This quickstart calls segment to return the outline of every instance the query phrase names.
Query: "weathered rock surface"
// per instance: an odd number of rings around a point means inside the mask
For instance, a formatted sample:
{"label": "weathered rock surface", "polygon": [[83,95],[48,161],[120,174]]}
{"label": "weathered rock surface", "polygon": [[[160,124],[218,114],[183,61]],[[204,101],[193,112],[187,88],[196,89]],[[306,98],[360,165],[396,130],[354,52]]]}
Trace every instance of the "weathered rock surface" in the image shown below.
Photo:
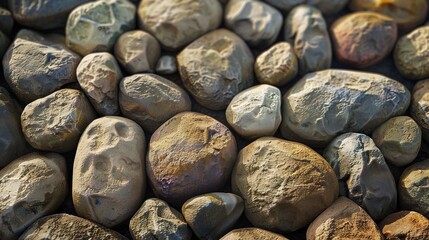
{"label": "weathered rock surface", "polygon": [[416,121],[421,128],[423,138],[427,141],[429,141],[429,111],[425,110],[429,108],[429,80],[424,80],[416,83],[413,90],[410,110],[410,114],[412,118]]}
{"label": "weathered rock surface", "polygon": [[234,96],[243,90],[253,85],[253,71],[254,59],[252,53],[245,43],[236,34],[224,29],[219,29],[203,36],[189,45],[177,56],[180,74],[186,88],[193,96],[198,103],[207,108],[214,110],[222,110],[226,108]]}
{"label": "weathered rock surface", "polygon": [[305,145],[276,138],[269,137],[258,139],[241,150],[238,156],[232,175],[232,189],[234,193],[242,197],[245,203],[245,213],[248,220],[255,226],[274,231],[289,232],[296,231],[313,221],[317,216],[334,202],[338,195],[338,182],[334,172],[325,159]]}
{"label": "weathered rock surface", "polygon": [[30,153],[15,160],[0,170],[0,239],[5,240],[17,239],[22,232],[40,217],[53,213],[61,204],[64,200],[67,194],[67,173],[65,159],[60,155],[53,153],[47,153],[43,154],[35,153]]}
{"label": "weathered rock surface", "polygon": [[400,211],[392,214],[386,217],[379,225],[381,230],[383,234],[387,240],[405,239],[409,240],[414,239],[429,239],[429,220],[418,212],[410,211]]}
{"label": "weathered rock surface", "polygon": [[291,139],[314,146],[323,146],[330,142],[337,135],[347,132],[361,132],[369,134],[378,126],[392,117],[404,114],[409,105],[410,99],[410,93],[401,83],[381,75],[376,74],[341,70],[326,70],[308,74],[293,86],[283,97],[282,107],[283,121],[280,128],[283,136],[287,139]]}
{"label": "weathered rock surface", "polygon": [[263,229],[257,228],[251,227],[253,228],[245,228],[235,229],[231,231],[227,234],[220,239],[222,240],[274,240],[288,240],[288,239],[282,236],[272,232]]}
{"label": "weathered rock surface", "polygon": [[177,72],[178,70],[177,67],[177,60],[174,56],[168,55],[164,55],[159,58],[159,59],[156,66],[156,73],[165,75],[178,73]]}
{"label": "weathered rock surface", "polygon": [[285,12],[288,12],[298,5],[307,4],[311,5],[319,9],[323,14],[330,15],[340,12],[347,4],[349,0],[291,0],[264,0],[264,1]]}
{"label": "weathered rock surface", "polygon": [[12,15],[10,11],[7,9],[0,7],[0,31],[1,31],[7,35],[11,33],[14,24],[14,20]]}

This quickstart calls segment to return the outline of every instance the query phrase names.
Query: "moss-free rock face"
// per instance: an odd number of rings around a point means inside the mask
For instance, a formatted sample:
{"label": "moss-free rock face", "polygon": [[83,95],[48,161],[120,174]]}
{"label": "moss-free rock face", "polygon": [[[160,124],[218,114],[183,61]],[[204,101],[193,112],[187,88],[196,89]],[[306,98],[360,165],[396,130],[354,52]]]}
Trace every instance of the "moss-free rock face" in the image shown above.
{"label": "moss-free rock face", "polygon": [[233,230],[221,238],[221,240],[238,240],[236,239],[243,240],[288,240],[288,239],[280,235],[263,229],[253,227],[251,228],[242,228]]}
{"label": "moss-free rock face", "polygon": [[381,230],[383,234],[387,240],[402,239],[429,239],[429,220],[418,212],[410,211],[402,211],[391,214],[381,221],[379,225]]}
{"label": "moss-free rock face", "polygon": [[13,161],[4,168],[0,170],[0,239],[5,240],[17,239],[21,233],[35,221],[39,218],[52,213],[62,204],[67,194],[67,173],[65,159],[60,155],[52,153],[46,153],[42,154],[36,153],[30,153],[19,158]]}
{"label": "moss-free rock face", "polygon": [[325,159],[317,153],[305,145],[276,138],[268,137],[258,139],[241,150],[238,156],[232,175],[232,191],[244,199],[246,216],[254,226],[274,231],[291,232],[298,230],[311,222],[324,210],[334,202],[338,195],[338,182],[334,172]]}
{"label": "moss-free rock face", "polygon": [[304,0],[292,0],[294,1],[288,0],[263,0],[266,2],[283,11],[284,12],[288,12],[292,10],[296,6],[304,4],[308,4],[315,7],[319,9],[323,14],[330,15],[340,12],[347,4],[349,0],[310,0],[312,1]]}
{"label": "moss-free rock face", "polygon": [[81,5],[72,11],[69,16],[66,27],[66,44],[69,48],[83,56],[93,52],[111,51],[115,43],[121,34],[134,29],[135,25],[135,14],[136,6],[127,0],[100,0]]}
{"label": "moss-free rock face", "polygon": [[423,138],[427,141],[429,141],[429,111],[425,111],[429,106],[429,80],[424,80],[416,83],[413,89],[411,102],[410,113],[411,116],[417,123],[421,128]]}

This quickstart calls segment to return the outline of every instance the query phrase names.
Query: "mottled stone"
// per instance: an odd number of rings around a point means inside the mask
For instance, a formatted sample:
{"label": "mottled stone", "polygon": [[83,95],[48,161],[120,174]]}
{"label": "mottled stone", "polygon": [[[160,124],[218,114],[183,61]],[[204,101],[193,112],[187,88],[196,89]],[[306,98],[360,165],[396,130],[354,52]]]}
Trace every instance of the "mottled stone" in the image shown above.
{"label": "mottled stone", "polygon": [[242,149],[239,154],[232,175],[232,191],[243,198],[245,203],[245,213],[247,218],[254,226],[278,232],[293,232],[305,226],[315,219],[319,214],[333,203],[338,195],[338,182],[334,172],[325,159],[308,147],[302,144],[271,137],[258,139]]}
{"label": "mottled stone", "polygon": [[280,128],[282,134],[285,138],[294,140],[318,147],[324,146],[339,134],[347,132],[361,132],[369,134],[378,126],[392,117],[404,114],[410,103],[410,92],[401,83],[381,75],[369,73],[341,70],[327,70],[308,74],[295,84],[283,97],[282,107],[283,121]]}
{"label": "mottled stone", "polygon": [[281,112],[281,93],[278,88],[265,84],[252,87],[241,92],[234,97],[226,110],[226,119],[233,129],[242,136],[253,139],[264,136],[272,136],[277,130],[280,125],[282,119]]}
{"label": "mottled stone", "polygon": [[286,84],[292,80],[297,76],[299,67],[298,60],[292,47],[289,43],[285,42],[281,42],[274,45],[269,49],[265,51],[257,57],[254,68],[257,80],[261,83],[269,84],[280,87]]}
{"label": "mottled stone", "polygon": [[385,237],[385,239],[390,240],[403,239],[407,240],[418,239],[429,239],[429,220],[418,212],[410,211],[400,211],[392,214],[386,217],[379,225],[382,232]]}
{"label": "mottled stone", "polygon": [[280,235],[263,229],[253,227],[251,228],[245,228],[235,229],[231,231],[227,234],[220,239],[222,240],[288,240],[288,239]]}
{"label": "mottled stone", "polygon": [[306,237],[307,240],[320,240],[343,239],[363,239],[382,240],[384,239],[377,225],[364,210],[352,201],[345,197],[341,197],[338,199],[312,222],[307,230]]}
{"label": "mottled stone", "polygon": [[186,201],[182,207],[182,212],[186,221],[199,239],[213,240],[217,240],[233,228],[234,225],[241,215],[244,209],[243,199],[235,194],[217,192],[219,193],[213,193],[197,196]]}
{"label": "mottled stone", "polygon": [[127,0],[99,0],[81,5],[73,10],[69,16],[66,27],[66,45],[74,51],[84,56],[90,53],[95,52],[111,51],[115,43],[122,33],[133,30],[135,26],[135,14],[136,6]]}
{"label": "mottled stone", "polygon": [[181,213],[168,205],[165,201],[154,198],[150,198],[145,201],[141,207],[135,214],[130,221],[129,228],[133,239],[154,239],[165,240],[169,239],[186,240],[191,240],[192,232],[188,227],[187,223]]}
{"label": "mottled stone", "polygon": [[156,66],[156,73],[166,75],[173,74],[177,73],[178,70],[177,65],[177,60],[174,56],[168,55],[164,55],[159,58],[159,59]]}
{"label": "mottled stone", "polygon": [[119,62],[129,74],[132,74],[146,72],[154,72],[155,68],[161,52],[161,48],[157,40],[150,34],[146,32],[139,30],[135,30],[133,31],[127,32],[121,35],[117,41],[115,45],[114,51],[115,55]]}
{"label": "mottled stone", "polygon": [[185,112],[176,115],[158,128],[152,136],[150,141],[146,165],[146,170],[153,190],[156,195],[171,204],[179,206],[188,199],[197,195],[220,190],[226,183],[231,175],[232,170],[237,153],[237,147],[235,139],[233,135],[229,129],[221,123],[210,117],[199,113]]}
{"label": "mottled stone", "polygon": [[21,101],[28,103],[42,97],[46,96],[59,89],[64,85],[76,81],[76,69],[81,59],[79,56],[66,48],[63,43],[64,39],[60,36],[46,35],[42,35],[32,31],[24,29],[18,32],[16,38],[6,53],[3,59],[3,67],[5,79],[10,87]]}
{"label": "mottled stone", "polygon": [[30,153],[19,158],[13,161],[4,168],[0,170],[0,239],[5,240],[17,239],[21,233],[35,221],[39,218],[52,213],[62,204],[67,194],[67,173],[65,159],[60,155],[53,153],[47,153],[43,154],[35,153]]}
{"label": "mottled stone", "polygon": [[0,31],[8,35],[11,33],[14,24],[14,20],[12,15],[10,11],[4,8],[0,7]]}
{"label": "mottled stone", "polygon": [[429,111],[425,110],[429,108],[429,80],[424,80],[416,83],[413,90],[412,95],[410,110],[410,115],[417,123],[421,128],[423,138],[427,141],[429,141]]}
{"label": "mottled stone", "polygon": [[82,133],[92,120],[97,117],[91,105],[82,92],[78,90],[68,89],[61,89],[45,97],[32,102],[25,107],[21,116],[22,130],[27,141],[36,149],[47,151],[64,152],[71,151],[75,149]]}
{"label": "mottled stone", "polygon": [[243,40],[233,33],[224,29],[219,29],[203,36],[189,45],[177,56],[180,74],[183,82],[188,91],[192,94],[195,100],[203,106],[212,110],[222,110],[226,108],[234,96],[243,90],[253,85],[253,72],[254,58],[252,53]]}
{"label": "mottled stone", "polygon": [[174,83],[160,76],[153,74],[138,74],[124,78],[120,83],[119,104],[124,116],[133,120],[140,124],[143,128],[145,130],[152,133],[166,121],[178,113],[191,110],[191,101],[187,93],[181,88]]}
{"label": "mottled stone", "polygon": [[309,5],[302,5],[294,8],[288,15],[285,24],[285,39],[292,43],[299,62],[299,71],[301,75],[312,72],[330,68],[332,60],[332,47],[326,23],[321,12],[317,9]]}
{"label": "mottled stone", "polygon": [[119,115],[118,90],[119,81],[122,79],[123,75],[121,70],[115,58],[109,53],[103,52],[105,53],[93,53],[84,57],[77,68],[77,79],[81,88],[92,104],[97,112],[101,115]]}
{"label": "mottled stone", "polygon": [[398,116],[390,119],[378,127],[372,134],[372,138],[377,146],[382,152],[387,162],[388,162],[398,167],[404,166],[412,162],[417,156],[420,150],[422,134],[420,128],[414,120],[407,116]]}
{"label": "mottled stone", "polygon": [[138,9],[138,17],[140,28],[154,35],[165,49],[169,50],[176,51],[190,43],[194,40],[208,32],[218,28],[222,21],[222,8],[220,4],[217,0],[171,0],[167,1],[149,0],[142,0]]}
{"label": "mottled stone", "polygon": [[323,14],[328,15],[332,15],[337,13],[341,11],[347,4],[349,0],[262,0],[285,12],[288,12],[298,5],[307,4],[311,5],[319,9]]}

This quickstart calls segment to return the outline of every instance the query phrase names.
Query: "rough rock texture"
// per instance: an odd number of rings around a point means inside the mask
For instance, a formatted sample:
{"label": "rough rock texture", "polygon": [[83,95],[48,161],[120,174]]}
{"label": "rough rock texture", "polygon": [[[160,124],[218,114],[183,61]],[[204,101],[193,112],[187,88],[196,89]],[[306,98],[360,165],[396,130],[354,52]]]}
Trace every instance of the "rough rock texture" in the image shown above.
{"label": "rough rock texture", "polygon": [[137,210],[143,202],[146,189],[146,177],[144,167],[145,148],[146,144],[144,133],[140,126],[136,123],[126,118],[109,116],[94,120],[86,129],[80,138],[75,157],[73,169],[73,179],[72,194],[74,206],[78,215],[108,227],[114,226],[130,218]]}
{"label": "rough rock texture", "polygon": [[127,238],[116,232],[82,218],[67,214],[55,214],[42,218],[37,221],[20,236],[19,240],[39,240],[41,239],[58,240],[92,239],[109,240],[127,240]]}
{"label": "rough rock texture", "polygon": [[387,240],[406,239],[406,240],[419,239],[429,239],[429,220],[418,212],[410,211],[400,211],[392,214],[386,217],[379,225],[381,230],[383,234]]}
{"label": "rough rock texture", "polygon": [[53,153],[47,153],[43,154],[35,153],[30,153],[15,160],[0,170],[0,239],[5,240],[9,240],[18,238],[20,234],[36,220],[41,217],[53,213],[59,207],[64,200],[67,194],[67,173],[65,159],[60,155]]}
{"label": "rough rock texture", "polygon": [[96,110],[101,115],[119,115],[118,90],[119,81],[123,78],[122,72],[115,58],[109,53],[103,52],[105,53],[93,53],[84,57],[77,68],[77,79],[82,89]]}
{"label": "rough rock texture", "polygon": [[281,127],[282,134],[285,138],[295,140],[318,147],[326,145],[336,136],[345,132],[363,132],[369,134],[379,125],[392,117],[404,114],[409,105],[410,99],[410,93],[401,83],[381,75],[376,74],[341,70],[327,70],[309,74],[305,76],[290,89],[283,97],[282,107],[283,121]]}
{"label": "rough rock texture", "polygon": [[383,240],[383,236],[377,226],[377,225],[364,210],[352,201],[344,197],[340,197],[339,199],[321,214],[312,222],[307,230],[306,236],[307,240],[320,240],[343,239],[362,239]]}
{"label": "rough rock texture", "polygon": [[279,89],[275,87],[265,84],[258,85],[245,90],[236,95],[231,102],[226,110],[226,119],[233,129],[242,136],[253,139],[264,136],[272,136],[277,130],[280,125],[282,119],[281,112],[281,93]]}
{"label": "rough rock texture", "polygon": [[398,116],[390,119],[378,127],[372,134],[372,138],[377,146],[382,152],[387,162],[388,162],[398,167],[404,166],[412,162],[417,156],[420,149],[422,138],[422,134],[419,126],[413,119],[407,116]]}
{"label": "rough rock texture", "polygon": [[289,43],[285,42],[281,42],[274,45],[270,48],[257,57],[254,68],[257,80],[262,83],[268,84],[280,87],[286,84],[292,80],[297,76],[299,67],[298,60],[292,47]]}
{"label": "rough rock texture", "polygon": [[8,37],[1,31],[0,32],[0,59],[2,59],[4,55],[10,44],[10,41]]}
{"label": "rough rock texture", "polygon": [[145,201],[141,207],[135,214],[130,221],[129,228],[133,239],[157,239],[161,240],[174,239],[190,240],[193,232],[189,229],[187,224],[181,213],[168,205],[165,201],[154,198],[150,198]]}
{"label": "rough rock texture", "polygon": [[258,47],[264,47],[272,45],[275,41],[281,29],[283,22],[283,16],[278,10],[263,2],[250,0],[230,0],[226,6],[224,16],[226,27],[230,29],[238,35],[251,46]]}
{"label": "rough rock texture", "polygon": [[204,34],[219,27],[222,21],[222,8],[220,4],[217,0],[172,0],[168,1],[148,0],[142,0],[138,9],[139,24],[142,29],[154,35],[165,49],[169,50],[176,51],[185,46]]}
{"label": "rough rock texture", "polygon": [[391,18],[381,14],[370,12],[360,12],[349,14],[338,19],[331,25],[332,39],[336,56],[339,61],[353,67],[360,68],[365,68],[374,65],[382,60],[390,54],[396,42],[397,36],[397,26],[394,20]]}
{"label": "rough rock texture", "polygon": [[283,11],[284,12],[288,12],[294,8],[295,7],[302,4],[308,4],[313,6],[319,9],[323,14],[327,15],[331,15],[339,12],[347,5],[348,1],[349,0],[263,0],[266,2]]}
{"label": "rough rock texture", "polygon": [[121,110],[124,116],[133,120],[140,124],[144,130],[152,133],[166,121],[178,113],[191,110],[191,101],[187,93],[181,88],[174,83],[160,76],[153,74],[138,74],[124,78],[120,83],[119,101]]}
{"label": "rough rock texture", "polygon": [[159,59],[156,66],[156,73],[165,75],[178,73],[176,72],[178,71],[177,64],[177,60],[174,56],[168,55],[164,55],[159,58]]}
{"label": "rough rock texture", "polygon": [[427,141],[429,141],[429,111],[425,110],[429,108],[429,80],[424,80],[416,83],[413,90],[411,103],[410,110],[410,114],[412,118],[416,121],[421,128],[423,138]]}
{"label": "rough rock texture", "polygon": [[0,7],[0,31],[8,35],[9,34],[11,33],[14,23],[14,20],[12,15],[10,11],[4,8]]}
{"label": "rough rock texture", "polygon": [[372,218],[376,220],[380,220],[396,209],[397,203],[397,194],[395,181],[386,163],[381,151],[378,149],[371,138],[363,134],[355,133],[346,133],[335,138],[327,147],[323,155],[335,171],[339,184],[341,196],[346,196],[365,209]]}
{"label": "rough rock texture", "polygon": [[92,52],[111,51],[115,43],[122,33],[135,29],[135,14],[136,6],[127,0],[99,0],[81,5],[73,10],[69,16],[66,27],[66,45],[74,51],[84,56]]}
{"label": "rough rock texture", "polygon": [[46,151],[65,152],[70,151],[75,149],[78,143],[81,134],[92,120],[97,117],[89,102],[81,91],[72,89],[61,89],[43,98],[37,100],[29,104],[25,107],[21,117],[22,130],[26,139],[34,148]]}
{"label": "rough rock texture", "polygon": [[334,172],[325,159],[305,145],[276,138],[269,137],[258,139],[241,150],[238,156],[232,175],[232,190],[245,200],[245,213],[248,220],[255,226],[274,231],[289,232],[295,231],[310,223],[324,210],[334,202],[338,195],[338,183]]}
{"label": "rough rock texture", "polygon": [[121,35],[117,41],[115,45],[114,51],[115,55],[119,62],[129,74],[132,74],[146,72],[154,72],[155,68],[161,52],[161,48],[157,40],[150,34],[146,32],[139,30],[135,30],[133,31],[127,32]]}
{"label": "rough rock texture", "polygon": [[214,110],[222,110],[226,108],[234,96],[243,90],[253,85],[253,72],[254,58],[251,51],[243,41],[236,34],[224,29],[219,29],[203,36],[189,45],[177,56],[180,74],[186,88],[192,94],[196,101],[205,107]]}
{"label": "rough rock texture", "polygon": [[216,120],[210,117],[199,113],[189,112],[185,112],[176,115],[165,123],[152,135],[149,146],[146,165],[146,170],[152,187],[155,194],[171,204],[180,206],[186,200],[197,195],[220,190],[226,183],[231,175],[231,173],[237,153],[237,148],[235,138],[229,129]]}
{"label": "rough rock texture", "polygon": [[76,81],[76,69],[81,59],[79,56],[66,48],[63,43],[64,39],[60,36],[46,35],[41,35],[33,31],[25,30],[18,31],[16,38],[6,53],[3,59],[3,67],[5,79],[10,87],[21,101],[28,103],[42,97],[46,96],[59,89],[64,85]]}
{"label": "rough rock texture", "polygon": [[236,222],[240,217],[244,209],[243,199],[235,194],[229,193],[213,193],[197,196],[186,201],[182,207],[182,212],[186,221],[199,239],[213,240],[217,240],[231,230]]}
{"label": "rough rock texture", "polygon": [[220,239],[222,240],[288,240],[288,239],[282,236],[266,230],[252,227],[253,228],[245,228],[235,229],[231,231],[227,234]]}
{"label": "rough rock texture", "polygon": [[301,75],[311,72],[327,69],[331,67],[332,57],[332,47],[326,23],[321,12],[317,9],[309,5],[302,5],[294,8],[288,15],[285,24],[285,39],[292,43],[299,62],[299,71]]}

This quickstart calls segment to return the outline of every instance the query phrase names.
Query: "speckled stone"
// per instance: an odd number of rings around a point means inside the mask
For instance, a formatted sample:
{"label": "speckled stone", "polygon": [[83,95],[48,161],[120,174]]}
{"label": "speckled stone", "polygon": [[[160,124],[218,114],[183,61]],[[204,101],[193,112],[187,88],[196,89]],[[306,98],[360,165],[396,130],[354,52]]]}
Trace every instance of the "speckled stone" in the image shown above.
{"label": "speckled stone", "polygon": [[386,240],[391,240],[404,239],[409,240],[416,239],[429,239],[429,220],[418,212],[410,211],[402,211],[391,214],[381,221],[379,225],[382,232]]}
{"label": "speckled stone", "polygon": [[168,55],[164,55],[159,58],[159,59],[156,66],[156,73],[159,74],[166,75],[173,74],[177,73],[178,70],[177,65],[177,60],[174,56]]}
{"label": "speckled stone", "polygon": [[326,15],[330,15],[335,14],[339,12],[347,5],[348,1],[349,0],[294,0],[262,0],[285,12],[288,12],[298,5],[307,4],[311,5],[319,9],[322,13]]}
{"label": "speckled stone", "polygon": [[235,229],[231,231],[227,234],[220,239],[222,240],[288,240],[288,239],[278,234],[259,228],[252,227],[250,228],[243,228]]}
{"label": "speckled stone", "polygon": [[14,24],[14,20],[11,12],[7,9],[0,7],[0,31],[1,31],[7,35],[9,35],[11,32]]}
{"label": "speckled stone", "polygon": [[421,128],[423,138],[427,141],[429,141],[429,111],[425,110],[429,108],[429,80],[424,80],[416,83],[413,90],[410,111],[410,115],[417,123]]}

